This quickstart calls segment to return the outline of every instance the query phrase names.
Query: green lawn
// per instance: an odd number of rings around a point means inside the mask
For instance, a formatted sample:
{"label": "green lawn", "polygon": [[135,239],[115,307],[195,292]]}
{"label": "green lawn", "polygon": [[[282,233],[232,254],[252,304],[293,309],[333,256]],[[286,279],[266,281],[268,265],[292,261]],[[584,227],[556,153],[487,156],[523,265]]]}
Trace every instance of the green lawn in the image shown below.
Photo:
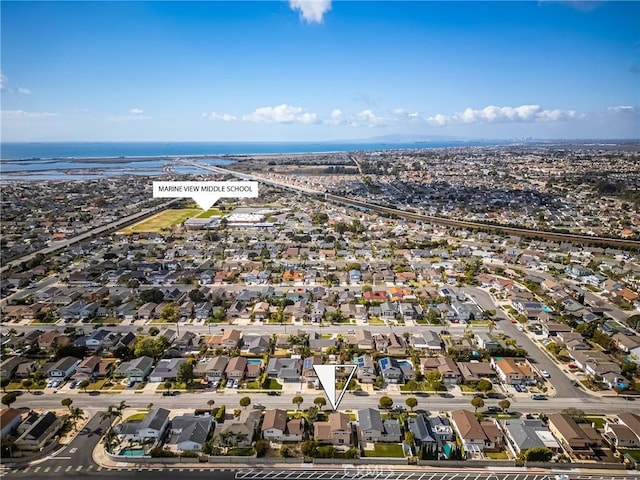
{"label": "green lawn", "polygon": [[282,386],[274,379],[268,379],[264,386],[260,385],[258,381],[247,382],[247,389],[256,390],[282,390]]}
{"label": "green lawn", "polygon": [[640,450],[620,449],[619,448],[619,452],[624,455],[624,454],[628,454],[629,455],[637,461],[640,461]]}
{"label": "green lawn", "polygon": [[364,450],[365,457],[385,457],[404,458],[404,453],[402,445],[396,444],[392,444],[374,443],[374,450]]}
{"label": "green lawn", "polygon": [[591,416],[593,417],[585,417],[585,419],[589,424],[594,423],[596,428],[599,429],[604,429],[604,426],[606,422],[605,418],[603,417]]}
{"label": "green lawn", "polygon": [[138,421],[142,421],[146,416],[146,412],[141,412],[134,414],[126,418],[126,422]]}
{"label": "green lawn", "polygon": [[223,214],[224,213],[219,210],[215,209],[208,209],[210,210],[204,212],[196,217],[199,218],[209,218],[213,216],[222,216]]}
{"label": "green lawn", "polygon": [[120,233],[129,234],[140,232],[160,232],[161,230],[183,222],[189,218],[193,217],[203,212],[198,208],[194,208],[192,209],[169,209],[161,212],[149,218],[130,226],[126,227],[120,231]]}
{"label": "green lawn", "polygon": [[385,322],[379,318],[374,317],[369,319],[369,324],[372,325],[385,325]]}
{"label": "green lawn", "polygon": [[502,451],[500,452],[486,452],[485,454],[488,458],[496,460],[506,460],[509,458],[506,452]]}

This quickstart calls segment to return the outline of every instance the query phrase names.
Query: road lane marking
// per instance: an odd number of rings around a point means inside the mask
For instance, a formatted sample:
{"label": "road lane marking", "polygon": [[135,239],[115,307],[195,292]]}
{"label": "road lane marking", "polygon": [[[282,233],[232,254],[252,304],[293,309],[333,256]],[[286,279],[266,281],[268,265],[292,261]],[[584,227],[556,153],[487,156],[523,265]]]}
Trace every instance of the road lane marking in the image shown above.
{"label": "road lane marking", "polygon": [[56,467],[54,471],[54,473],[58,473],[61,469],[63,467],[59,465],[59,466]]}
{"label": "road lane marking", "polygon": [[65,468],[65,472],[68,472],[72,470],[72,466],[68,466]]}

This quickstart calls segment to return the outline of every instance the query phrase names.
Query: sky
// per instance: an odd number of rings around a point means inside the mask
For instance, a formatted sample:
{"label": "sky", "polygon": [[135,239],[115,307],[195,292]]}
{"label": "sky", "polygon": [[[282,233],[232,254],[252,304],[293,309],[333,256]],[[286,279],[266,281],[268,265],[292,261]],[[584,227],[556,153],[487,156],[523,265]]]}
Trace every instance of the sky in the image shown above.
{"label": "sky", "polygon": [[424,137],[452,136],[473,139],[551,138],[640,138],[640,2],[561,1],[385,2],[315,0],[208,2],[42,2],[1,1],[1,141],[327,141],[403,134]]}

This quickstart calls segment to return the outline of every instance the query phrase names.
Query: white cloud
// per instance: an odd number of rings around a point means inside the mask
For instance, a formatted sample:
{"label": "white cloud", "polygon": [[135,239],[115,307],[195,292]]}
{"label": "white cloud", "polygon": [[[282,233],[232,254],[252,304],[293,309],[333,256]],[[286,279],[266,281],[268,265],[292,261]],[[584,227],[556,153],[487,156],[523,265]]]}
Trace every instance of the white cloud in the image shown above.
{"label": "white cloud", "polygon": [[262,107],[258,108],[253,112],[249,114],[243,115],[242,119],[245,121],[260,123],[316,123],[316,113],[305,112],[303,108],[293,106],[286,104],[282,104],[274,107]]}
{"label": "white cloud", "polygon": [[611,114],[620,115],[640,115],[640,106],[611,106],[613,107],[608,107],[607,112]]}
{"label": "white cloud", "polygon": [[107,121],[116,122],[138,121],[151,119],[151,117],[147,115],[144,115],[144,110],[137,108],[133,108],[129,110],[127,115],[119,116],[110,116],[106,117]]}
{"label": "white cloud", "polygon": [[436,126],[442,126],[451,124],[502,123],[520,123],[543,122],[561,122],[580,117],[574,110],[544,109],[539,105],[523,105],[515,107],[505,106],[495,106],[491,105],[480,109],[466,108],[464,111],[456,113],[450,116],[439,114],[427,118],[427,123]]}
{"label": "white cloud", "polygon": [[289,5],[292,10],[299,10],[301,18],[302,18],[308,23],[322,23],[324,14],[331,9],[331,0],[289,0]]}
{"label": "white cloud", "polygon": [[335,125],[342,125],[346,123],[345,118],[343,112],[339,109],[335,108],[337,109],[333,109],[330,115],[330,118],[325,121],[326,124]]}
{"label": "white cloud", "polygon": [[7,82],[7,78],[1,71],[0,74],[0,90],[3,91],[5,90]]}
{"label": "white cloud", "polygon": [[351,124],[354,126],[378,126],[384,123],[386,121],[381,117],[377,116],[372,109],[367,109],[360,112],[355,115]]}
{"label": "white cloud", "polygon": [[1,113],[2,118],[11,119],[38,119],[54,117],[59,116],[59,113],[41,112],[29,112],[21,110],[2,110]]}
{"label": "white cloud", "polygon": [[20,94],[28,95],[32,92],[27,88],[23,87],[21,87],[17,89],[17,92]]}
{"label": "white cloud", "polygon": [[226,113],[222,113],[214,112],[206,113],[206,112],[202,114],[202,116],[208,119],[213,121],[217,121],[232,122],[237,120],[237,117],[234,116]]}

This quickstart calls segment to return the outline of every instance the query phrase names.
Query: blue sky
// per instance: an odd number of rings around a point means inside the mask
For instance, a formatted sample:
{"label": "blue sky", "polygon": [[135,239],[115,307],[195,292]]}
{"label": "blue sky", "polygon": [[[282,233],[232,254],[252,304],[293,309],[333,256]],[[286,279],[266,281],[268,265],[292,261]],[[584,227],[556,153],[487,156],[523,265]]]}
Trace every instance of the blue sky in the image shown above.
{"label": "blue sky", "polygon": [[1,2],[2,141],[309,141],[365,138],[389,134],[448,135],[476,138],[639,138],[640,130],[640,2],[456,2],[365,2],[292,0],[251,2]]}

